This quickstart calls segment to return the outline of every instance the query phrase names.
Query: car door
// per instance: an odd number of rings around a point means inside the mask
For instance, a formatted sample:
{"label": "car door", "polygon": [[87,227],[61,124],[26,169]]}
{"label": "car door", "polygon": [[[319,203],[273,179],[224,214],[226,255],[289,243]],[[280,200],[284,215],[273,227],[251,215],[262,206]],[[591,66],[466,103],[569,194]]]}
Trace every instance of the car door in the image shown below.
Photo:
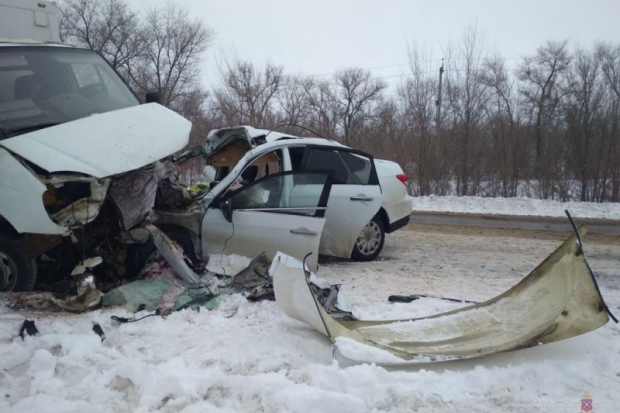
{"label": "car door", "polygon": [[[322,236],[319,250],[321,254],[350,258],[354,245],[364,228],[380,209],[382,204],[382,195],[372,155],[346,148],[327,146],[306,146],[301,164],[301,170],[328,170],[334,172],[334,181],[328,202],[328,208],[325,215],[326,221]],[[295,156],[293,152],[291,159]]]}
{"label": "car door", "polygon": [[310,269],[316,272],[320,241],[325,222],[324,216],[333,179],[333,173],[328,171],[289,171],[269,175],[236,189],[231,189],[214,199],[203,218],[202,227],[202,243],[203,253],[212,254],[236,254],[253,257],[264,251],[272,258],[278,250],[302,260],[307,253],[312,253],[307,262]]}

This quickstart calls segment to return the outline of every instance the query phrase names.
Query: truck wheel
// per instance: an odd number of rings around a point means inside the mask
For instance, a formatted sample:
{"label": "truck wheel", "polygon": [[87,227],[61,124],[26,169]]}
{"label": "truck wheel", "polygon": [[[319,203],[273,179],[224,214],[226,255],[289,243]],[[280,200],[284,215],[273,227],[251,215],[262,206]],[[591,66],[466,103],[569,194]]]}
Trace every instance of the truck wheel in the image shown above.
{"label": "truck wheel", "polygon": [[[126,269],[128,277],[137,277],[147,264],[156,259],[162,259],[152,239],[150,239],[142,244],[134,244],[129,247],[126,259]],[[183,250],[185,256],[189,258],[192,262],[196,262],[196,257],[193,244],[189,234],[184,228],[175,226],[161,225],[160,229]]]}
{"label": "truck wheel", "polygon": [[11,292],[29,291],[34,287],[37,276],[37,270],[36,263],[32,260],[12,241],[4,237],[0,236],[0,292]]}
{"label": "truck wheel", "polygon": [[362,231],[357,240],[354,246],[353,251],[351,256],[354,261],[370,261],[375,259],[381,251],[383,247],[385,239],[385,230],[380,218],[376,215],[366,226]]}

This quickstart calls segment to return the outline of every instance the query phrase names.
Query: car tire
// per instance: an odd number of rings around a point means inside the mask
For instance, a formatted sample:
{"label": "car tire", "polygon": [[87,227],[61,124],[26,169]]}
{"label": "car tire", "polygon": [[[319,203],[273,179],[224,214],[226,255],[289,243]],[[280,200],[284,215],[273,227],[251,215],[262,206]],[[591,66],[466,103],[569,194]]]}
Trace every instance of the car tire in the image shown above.
{"label": "car tire", "polygon": [[[157,249],[152,239],[150,239],[142,244],[134,244],[129,247],[126,259],[126,275],[131,278],[137,277],[145,266],[147,262],[157,250]],[[170,226],[168,225],[159,227],[168,237],[182,248],[184,253],[192,262],[196,262],[196,257],[193,243],[189,234],[184,228],[176,226]]]}
{"label": "car tire", "polygon": [[378,216],[375,216],[364,228],[355,243],[351,257],[354,261],[372,261],[379,255],[383,247],[385,239],[385,229],[381,220]]}
{"label": "car tire", "polygon": [[7,238],[0,236],[0,292],[7,292],[11,291],[15,292],[28,291],[32,290],[36,282],[37,276],[37,268],[36,263],[27,256],[15,242]]}

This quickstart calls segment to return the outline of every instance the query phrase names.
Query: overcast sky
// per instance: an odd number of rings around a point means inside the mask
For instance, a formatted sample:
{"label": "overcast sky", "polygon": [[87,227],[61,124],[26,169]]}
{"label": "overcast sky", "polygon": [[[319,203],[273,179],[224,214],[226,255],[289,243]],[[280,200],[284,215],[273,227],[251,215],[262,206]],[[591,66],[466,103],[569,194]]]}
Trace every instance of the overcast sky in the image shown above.
{"label": "overcast sky", "polygon": [[[447,43],[458,41],[467,27],[475,23],[482,33],[488,50],[497,50],[511,62],[518,62],[517,58],[534,53],[537,47],[547,40],[569,39],[588,47],[598,40],[620,42],[620,0],[349,0],[175,0],[174,2],[186,7],[194,17],[204,20],[215,32],[216,36],[205,60],[205,85],[217,80],[217,74],[212,60],[223,51],[235,50],[239,57],[261,64],[267,61],[284,66],[287,73],[326,74],[351,66],[369,68],[376,76],[391,77],[390,84],[406,69],[408,42],[433,51],[433,58],[440,59]],[[138,11],[152,5],[163,4],[165,0],[128,0]]]}

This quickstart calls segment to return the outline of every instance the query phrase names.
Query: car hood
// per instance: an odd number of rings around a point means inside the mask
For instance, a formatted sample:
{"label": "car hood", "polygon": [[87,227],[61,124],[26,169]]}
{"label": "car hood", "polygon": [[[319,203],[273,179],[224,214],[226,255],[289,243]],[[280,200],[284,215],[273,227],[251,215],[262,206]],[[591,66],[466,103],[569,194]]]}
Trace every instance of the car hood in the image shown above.
{"label": "car hood", "polygon": [[100,178],[110,176],[137,169],[177,152],[187,145],[191,128],[191,122],[174,112],[158,104],[152,103],[95,115],[21,135],[16,137],[0,141],[1,146],[50,172],[77,172]]}

